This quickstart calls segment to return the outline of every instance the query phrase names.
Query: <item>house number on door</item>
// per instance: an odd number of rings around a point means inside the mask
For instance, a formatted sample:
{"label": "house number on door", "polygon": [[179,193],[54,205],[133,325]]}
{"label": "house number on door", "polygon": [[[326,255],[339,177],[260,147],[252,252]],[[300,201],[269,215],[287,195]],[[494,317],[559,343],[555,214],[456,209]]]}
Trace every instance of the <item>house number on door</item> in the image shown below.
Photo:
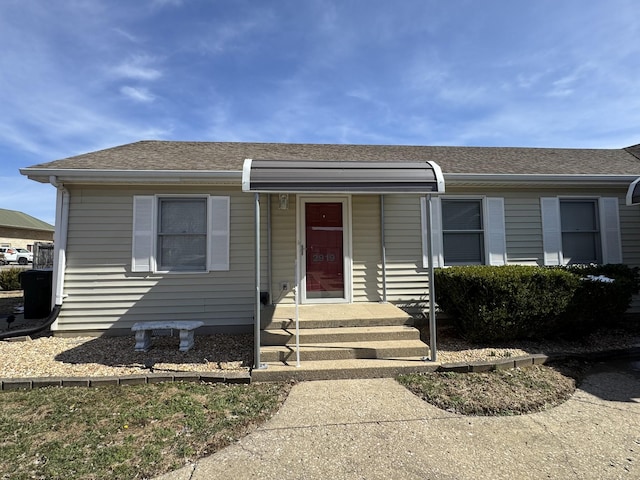
{"label": "house number on door", "polygon": [[326,256],[323,254],[313,254],[312,257],[312,261],[315,262],[322,262],[326,260],[326,261],[331,262],[335,262],[336,258],[335,254],[327,254]]}

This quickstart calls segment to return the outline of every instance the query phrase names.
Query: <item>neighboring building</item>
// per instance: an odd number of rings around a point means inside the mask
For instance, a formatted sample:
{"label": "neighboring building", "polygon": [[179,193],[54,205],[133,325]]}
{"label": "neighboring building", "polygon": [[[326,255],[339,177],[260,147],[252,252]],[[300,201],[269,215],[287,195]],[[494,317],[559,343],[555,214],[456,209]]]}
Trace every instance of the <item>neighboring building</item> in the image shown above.
{"label": "neighboring building", "polygon": [[[301,304],[349,304],[387,301],[413,312],[424,309],[428,293],[426,245],[431,241],[434,265],[481,264],[518,264],[551,265],[580,262],[623,263],[640,267],[640,209],[625,205],[626,189],[640,174],[640,147],[607,149],[502,148],[230,143],[143,141],[21,169],[30,179],[58,186],[57,246],[66,254],[58,257],[55,279],[58,303],[65,302],[53,330],[69,334],[82,331],[127,332],[139,320],[203,320],[207,327],[233,330],[252,329],[255,313],[257,258],[259,252],[259,292],[275,304],[293,303],[291,287],[299,275]],[[426,197],[408,186],[416,164],[432,160],[443,172],[447,192],[432,197],[432,232],[426,227]],[[361,162],[362,170],[354,173],[339,162]],[[376,170],[380,162],[396,167],[393,175]],[[263,185],[254,187],[249,180],[260,177]],[[255,249],[256,231],[260,239],[260,250]],[[363,187],[363,178],[375,187]]]}
{"label": "neighboring building", "polygon": [[0,246],[19,248],[23,248],[33,252],[33,247],[36,242],[53,242],[54,226],[22,212],[0,208]]}

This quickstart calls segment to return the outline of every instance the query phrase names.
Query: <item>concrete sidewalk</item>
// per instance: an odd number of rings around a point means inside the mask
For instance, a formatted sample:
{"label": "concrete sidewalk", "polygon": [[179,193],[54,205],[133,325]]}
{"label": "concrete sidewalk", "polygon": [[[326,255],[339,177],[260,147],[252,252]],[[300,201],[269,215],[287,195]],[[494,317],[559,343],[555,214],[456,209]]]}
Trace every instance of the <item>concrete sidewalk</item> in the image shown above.
{"label": "concrete sidewalk", "polygon": [[640,478],[640,374],[613,366],[594,371],[570,400],[558,407],[542,413],[509,417],[466,417],[439,410],[416,397],[392,379],[338,380],[300,383],[294,387],[280,412],[260,428],[237,443],[193,465],[160,477],[164,480],[247,479],[441,479],[599,479]]}

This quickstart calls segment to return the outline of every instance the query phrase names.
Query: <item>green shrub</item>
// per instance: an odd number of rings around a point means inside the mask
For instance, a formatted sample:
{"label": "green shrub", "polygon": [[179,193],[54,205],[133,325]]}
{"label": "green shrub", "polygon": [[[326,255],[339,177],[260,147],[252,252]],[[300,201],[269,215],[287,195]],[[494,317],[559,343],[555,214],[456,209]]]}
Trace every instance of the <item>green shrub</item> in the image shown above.
{"label": "green shrub", "polygon": [[[599,328],[611,326],[618,322],[629,307],[633,294],[638,292],[640,285],[639,269],[621,265],[572,265],[559,267],[515,266],[464,266],[435,270],[436,297],[439,307],[453,318],[459,333],[466,338],[479,342],[562,336],[573,338],[589,334]],[[614,280],[609,282],[599,276]]]}
{"label": "green shrub", "polygon": [[[572,300],[564,313],[559,319],[557,333],[566,337],[577,337],[589,334],[599,328],[613,326],[619,321],[629,307],[633,294],[637,293],[640,285],[639,268],[632,268],[625,265],[571,265],[560,268],[575,275],[581,280]],[[607,278],[601,280],[600,275]],[[612,283],[605,279],[612,279]]]}
{"label": "green shrub", "polygon": [[0,270],[0,288],[5,291],[20,290],[21,286],[19,279],[19,274],[24,270],[20,268],[10,268],[6,269]]}
{"label": "green shrub", "polygon": [[548,332],[557,330],[557,322],[571,301],[579,283],[578,276],[559,269],[549,269],[533,266],[464,266],[435,270],[436,300],[440,308],[453,317],[460,334],[472,341],[482,342],[544,337]]}

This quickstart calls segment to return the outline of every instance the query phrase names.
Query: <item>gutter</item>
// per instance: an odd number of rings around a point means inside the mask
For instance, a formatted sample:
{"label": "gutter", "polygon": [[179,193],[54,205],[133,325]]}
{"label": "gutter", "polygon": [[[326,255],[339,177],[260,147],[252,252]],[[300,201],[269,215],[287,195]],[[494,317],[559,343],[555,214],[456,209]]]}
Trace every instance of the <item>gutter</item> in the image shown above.
{"label": "gutter", "polygon": [[57,307],[62,307],[64,296],[64,278],[66,266],[66,254],[68,230],[69,208],[70,196],[69,192],[56,176],[49,176],[49,182],[57,189],[56,208],[56,226],[54,234],[54,273],[52,293],[52,304]]}
{"label": "gutter", "polygon": [[115,170],[93,169],[61,169],[31,168],[20,168],[20,173],[30,179],[43,183],[50,183],[51,177],[56,178],[58,182],[72,183],[95,184],[105,183],[166,184],[183,184],[187,183],[200,184],[223,183],[240,183],[242,176],[242,172],[238,171],[185,170]]}
{"label": "gutter", "polygon": [[488,184],[499,185],[522,185],[541,186],[539,185],[552,186],[562,185],[597,186],[609,185],[613,186],[628,185],[640,176],[640,174],[630,175],[590,174],[564,174],[560,175],[552,174],[496,174],[466,173],[444,173],[445,182],[449,184],[472,185],[484,185]]}

